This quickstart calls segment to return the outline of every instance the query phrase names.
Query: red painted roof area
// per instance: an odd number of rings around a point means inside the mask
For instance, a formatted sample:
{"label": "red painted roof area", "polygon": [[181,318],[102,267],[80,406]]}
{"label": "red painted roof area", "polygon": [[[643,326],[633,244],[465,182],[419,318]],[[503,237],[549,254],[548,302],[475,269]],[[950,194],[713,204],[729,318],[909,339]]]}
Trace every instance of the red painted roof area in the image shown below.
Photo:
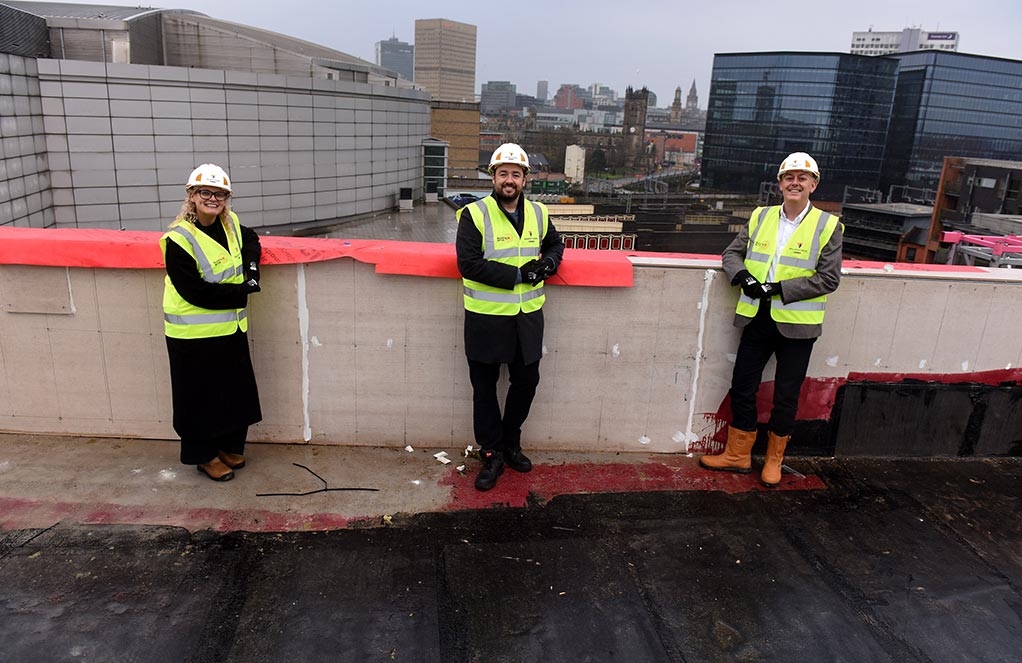
{"label": "red painted roof area", "polygon": [[[758,491],[787,490],[819,490],[827,487],[819,477],[785,473],[780,486],[769,490],[760,484],[758,466],[749,474],[715,472],[699,467],[696,458],[665,454],[662,461],[639,463],[569,463],[557,465],[536,464],[530,473],[520,474],[507,469],[493,489],[486,492],[477,491],[473,485],[479,464],[473,461],[464,475],[451,467],[436,483],[449,489],[449,498],[440,511],[461,511],[511,507],[519,508],[546,503],[557,496],[608,493],[683,491],[710,491],[731,494]],[[188,510],[155,502],[125,504],[47,500],[0,497],[0,531],[49,526],[61,522],[89,525],[150,525],[180,527],[193,531],[199,530],[268,532],[291,531],[322,531],[380,524],[385,513],[367,513],[351,516],[330,512],[306,513],[255,508],[231,509],[200,506]]]}
{"label": "red painted roof area", "polygon": [[695,458],[666,454],[662,462],[642,463],[590,463],[555,465],[534,465],[531,472],[522,475],[507,468],[493,489],[482,493],[474,488],[475,472],[462,476],[452,473],[443,483],[452,487],[451,500],[447,506],[447,510],[478,509],[497,507],[524,507],[531,503],[542,504],[559,495],[667,491],[715,491],[730,494],[763,490],[818,490],[826,487],[819,477],[785,474],[778,488],[766,488],[760,483],[758,466],[750,474],[710,471],[699,466]]}

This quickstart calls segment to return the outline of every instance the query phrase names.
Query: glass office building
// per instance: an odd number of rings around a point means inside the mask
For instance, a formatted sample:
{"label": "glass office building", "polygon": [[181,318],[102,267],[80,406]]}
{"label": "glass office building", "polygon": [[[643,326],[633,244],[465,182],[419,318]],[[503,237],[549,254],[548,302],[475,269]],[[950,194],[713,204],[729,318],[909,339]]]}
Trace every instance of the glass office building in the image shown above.
{"label": "glass office building", "polygon": [[959,53],[932,51],[921,51],[887,56],[900,61],[900,66],[880,187],[885,194],[891,185],[905,185],[936,190],[945,156],[972,157],[989,159],[1018,160],[1022,155],[1022,62],[1018,61]]}
{"label": "glass office building", "polygon": [[707,189],[755,193],[762,182],[776,181],[777,166],[788,153],[806,151],[817,159],[824,177],[814,197],[821,200],[841,200],[845,186],[876,189],[880,176],[898,69],[897,59],[834,53],[773,52],[763,53],[717,54],[714,58],[702,163],[702,186]]}

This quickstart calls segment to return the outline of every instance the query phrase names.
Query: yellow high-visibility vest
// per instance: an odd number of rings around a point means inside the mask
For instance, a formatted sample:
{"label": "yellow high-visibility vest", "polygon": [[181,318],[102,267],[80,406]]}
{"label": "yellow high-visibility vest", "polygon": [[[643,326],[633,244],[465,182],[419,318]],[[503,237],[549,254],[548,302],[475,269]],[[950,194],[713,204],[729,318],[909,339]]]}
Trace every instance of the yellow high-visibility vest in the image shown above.
{"label": "yellow high-visibility vest", "polygon": [[[483,258],[519,267],[530,261],[540,257],[540,249],[548,228],[548,212],[545,205],[527,200],[523,206],[524,214],[522,235],[518,235],[513,225],[503,212],[492,195],[461,208],[457,213],[459,223],[465,220],[465,214],[469,217],[479,231],[482,238]],[[529,313],[541,309],[545,300],[542,282],[534,286],[523,282],[516,285],[512,291],[463,278],[464,302],[466,310],[489,315],[513,316],[521,312]]]}
{"label": "yellow high-visibility vest", "polygon": [[[160,246],[166,263],[167,241],[172,241],[186,251],[195,261],[200,275],[205,282],[240,284],[244,282],[244,267],[241,252],[242,241],[239,220],[231,211],[225,227],[228,244],[227,249],[186,220],[177,222],[160,238]],[[211,310],[198,307],[186,301],[177,291],[168,274],[165,278],[163,304],[166,335],[173,338],[192,339],[232,335],[239,329],[246,333],[248,326],[246,309]]]}
{"label": "yellow high-visibility vest", "polygon": [[[837,217],[813,207],[805,216],[783,249],[779,257],[775,273],[775,280],[780,281],[803,276],[813,276],[823,247],[827,244],[839,222]],[[750,217],[749,238],[744,266],[759,282],[766,282],[772,262],[776,255],[776,245],[780,216],[780,206],[756,208]],[[774,295],[770,303],[772,320],[782,323],[815,325],[823,323],[827,299],[825,295],[785,304],[779,295]],[[758,311],[760,302],[741,293],[738,302],[736,312],[744,317],[754,317]]]}

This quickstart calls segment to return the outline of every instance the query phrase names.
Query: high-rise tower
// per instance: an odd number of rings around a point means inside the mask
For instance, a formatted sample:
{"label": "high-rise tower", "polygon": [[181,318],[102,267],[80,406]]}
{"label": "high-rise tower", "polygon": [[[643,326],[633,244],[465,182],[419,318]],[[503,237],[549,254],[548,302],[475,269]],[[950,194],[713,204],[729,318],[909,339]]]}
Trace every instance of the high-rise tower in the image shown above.
{"label": "high-rise tower", "polygon": [[471,102],[475,100],[476,26],[445,19],[420,19],[415,21],[414,80],[432,94],[434,100],[443,101]]}
{"label": "high-rise tower", "polygon": [[414,72],[414,46],[404,42],[393,36],[389,39],[380,41],[375,43],[376,64],[377,64],[397,73],[409,81],[413,80]]}
{"label": "high-rise tower", "polygon": [[547,80],[541,80],[537,82],[537,89],[536,96],[537,100],[541,105],[545,105],[548,100],[548,86],[549,84]]}

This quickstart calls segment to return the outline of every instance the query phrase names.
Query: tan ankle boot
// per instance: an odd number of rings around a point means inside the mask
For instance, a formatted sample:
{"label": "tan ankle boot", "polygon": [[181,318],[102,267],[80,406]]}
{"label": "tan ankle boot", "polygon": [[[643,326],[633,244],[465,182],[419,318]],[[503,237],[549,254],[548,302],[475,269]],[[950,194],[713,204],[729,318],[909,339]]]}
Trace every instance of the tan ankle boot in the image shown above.
{"label": "tan ankle boot", "polygon": [[699,464],[709,469],[746,473],[751,472],[751,451],[756,439],[756,431],[744,431],[729,426],[727,443],[724,452],[718,455],[705,455],[700,458]]}
{"label": "tan ankle boot", "polygon": [[228,481],[234,478],[234,472],[216,456],[209,462],[197,465],[197,470],[206,475],[211,479],[219,482]]}
{"label": "tan ankle boot", "polygon": [[768,445],[764,464],[761,476],[761,482],[768,487],[775,487],[780,483],[782,472],[782,467],[786,445],[791,435],[783,437],[777,435],[771,431],[768,436]]}
{"label": "tan ankle boot", "polygon": [[244,456],[240,454],[235,454],[221,451],[217,453],[219,458],[225,465],[232,469],[241,469],[246,465]]}

